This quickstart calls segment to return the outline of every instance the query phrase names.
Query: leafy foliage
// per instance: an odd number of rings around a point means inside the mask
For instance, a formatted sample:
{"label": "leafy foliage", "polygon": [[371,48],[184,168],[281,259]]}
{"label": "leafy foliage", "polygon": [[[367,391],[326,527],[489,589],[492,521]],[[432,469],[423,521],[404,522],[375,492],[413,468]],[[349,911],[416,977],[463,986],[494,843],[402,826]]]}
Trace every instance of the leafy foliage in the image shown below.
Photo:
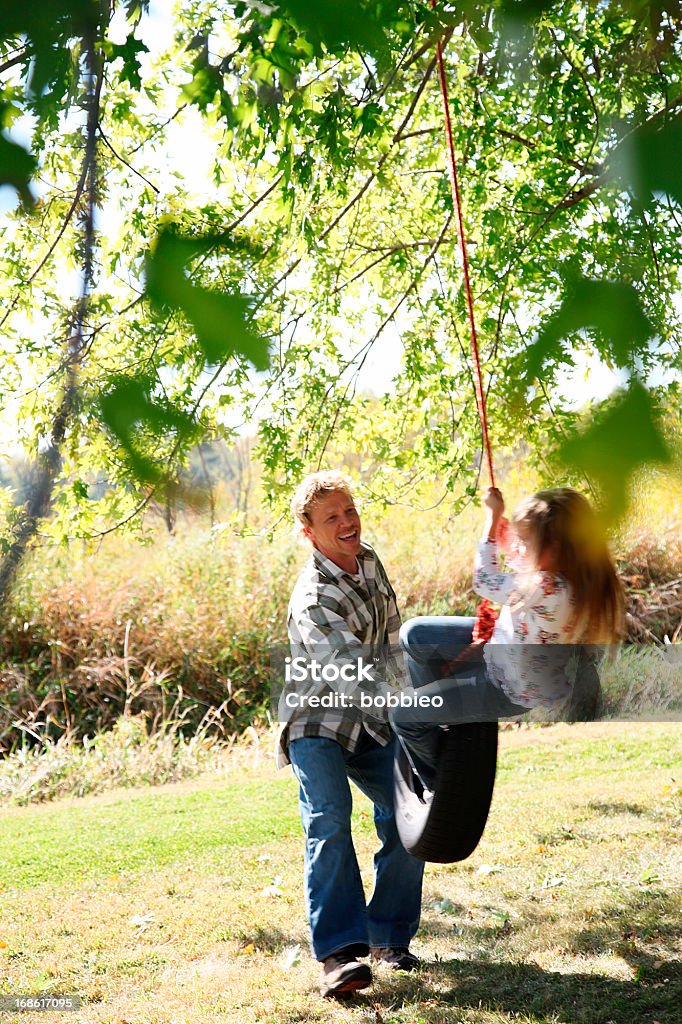
{"label": "leafy foliage", "polygon": [[156,435],[173,432],[185,441],[189,439],[198,440],[196,425],[191,417],[171,407],[163,408],[159,401],[154,401],[151,396],[153,382],[136,376],[131,378],[117,377],[112,380],[110,389],[101,398],[102,419],[114,434],[129,457],[132,471],[142,481],[159,481],[163,471],[145,454],[143,443],[136,444],[135,436],[140,427]]}
{"label": "leafy foliage", "polygon": [[647,202],[652,194],[664,193],[678,203],[682,203],[682,115],[677,114],[661,127],[647,124],[636,132],[634,144],[634,183],[642,201]]}
{"label": "leafy foliage", "polygon": [[9,185],[13,187],[27,206],[34,202],[30,187],[30,180],[36,168],[36,161],[22,146],[0,135],[0,185]]}
{"label": "leafy foliage", "polygon": [[[275,505],[301,473],[351,450],[373,501],[416,501],[435,478],[455,511],[472,498],[478,479],[480,437],[471,382],[465,307],[442,140],[442,108],[432,68],[435,39],[444,40],[494,448],[502,457],[524,437],[533,461],[562,450],[575,480],[586,470],[603,485],[606,507],[615,512],[638,465],[659,459],[665,449],[656,408],[640,385],[656,367],[679,373],[680,13],[677,3],[606,0],[603,4],[534,2],[416,4],[407,0],[349,0],[343,6],[291,0],[276,3],[188,0],[175,14],[173,44],[162,54],[151,40],[146,2],[40,1],[0,12],[1,103],[0,174],[27,201],[34,166],[36,205],[4,219],[1,285],[5,394],[23,394],[17,415],[29,447],[51,432],[69,362],[60,343],[74,314],[70,280],[83,255],[82,120],[85,40],[93,39],[104,72],[98,122],[96,201],[99,211],[94,277],[79,360],[80,401],[63,443],[61,530],[93,535],[116,519],[130,522],[153,488],[175,477],[195,439],[260,413],[260,450]],[[591,415],[564,400],[562,372],[586,358],[627,369],[632,379],[623,399],[594,412],[596,435],[584,429]],[[170,138],[181,123],[194,123],[210,151],[211,189],[177,179]],[[610,415],[627,431],[645,413],[647,426],[613,481],[608,454]],[[72,480],[105,479],[109,486],[96,502],[73,490]],[[11,134],[11,123],[22,116],[32,123],[31,157]],[[581,449],[560,447],[580,427]],[[143,482],[131,485],[131,466]]]}
{"label": "leafy foliage", "polygon": [[538,337],[528,351],[527,363],[529,376],[537,377],[547,356],[560,354],[562,340],[579,332],[590,333],[602,350],[606,352],[617,366],[623,368],[630,367],[635,356],[643,351],[654,334],[654,326],[643,310],[641,299],[634,287],[622,281],[613,282],[588,280],[578,275],[568,277],[564,284],[564,297],[558,309],[546,322]]}

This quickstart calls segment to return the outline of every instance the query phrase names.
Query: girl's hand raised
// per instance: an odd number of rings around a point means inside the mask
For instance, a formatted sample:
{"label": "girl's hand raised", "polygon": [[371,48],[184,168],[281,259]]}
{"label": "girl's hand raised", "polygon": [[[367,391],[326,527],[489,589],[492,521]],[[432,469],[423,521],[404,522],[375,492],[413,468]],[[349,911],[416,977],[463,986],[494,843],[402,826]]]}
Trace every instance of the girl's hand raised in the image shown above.
{"label": "girl's hand raised", "polygon": [[502,516],[505,506],[504,499],[501,491],[495,487],[489,487],[487,490],[483,499],[483,504],[495,514],[498,518]]}
{"label": "girl's hand raised", "polygon": [[504,499],[500,490],[494,487],[489,487],[485,494],[483,501],[484,506],[488,509],[487,524],[487,531],[489,539],[495,540],[500,522],[503,516],[505,506]]}

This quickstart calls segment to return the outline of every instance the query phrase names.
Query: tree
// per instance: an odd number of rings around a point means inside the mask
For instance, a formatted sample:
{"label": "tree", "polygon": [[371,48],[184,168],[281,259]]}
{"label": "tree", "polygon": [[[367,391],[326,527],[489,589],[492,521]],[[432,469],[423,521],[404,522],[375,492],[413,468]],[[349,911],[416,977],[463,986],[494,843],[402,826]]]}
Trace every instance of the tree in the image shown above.
{"label": "tree", "polygon": [[[1,117],[5,128],[26,113],[34,122],[31,152],[0,132],[0,181],[14,186],[23,205],[4,227],[2,300],[7,392],[41,372],[39,389],[23,397],[27,444],[50,438],[42,457],[44,483],[8,541],[8,578],[55,492],[55,530],[87,537],[129,522],[173,481],[196,441],[221,432],[224,409],[239,403],[248,417],[261,408],[260,447],[274,501],[304,469],[323,463],[330,444],[359,446],[375,463],[374,491],[391,500],[436,477],[457,504],[476,488],[479,436],[466,346],[464,300],[444,158],[440,101],[433,73],[435,40],[444,40],[495,446],[505,448],[523,436],[540,460],[554,450],[614,497],[613,439],[625,438],[614,479],[626,481],[640,463],[672,458],[658,424],[658,406],[676,393],[677,383],[646,387],[653,366],[681,367],[678,323],[681,111],[679,3],[632,0],[585,2],[418,3],[407,0],[348,0],[342,7],[297,0],[275,3],[190,0],[175,11],[175,43],[152,67],[139,32],[145,1],[38,0],[0,13]],[[160,158],[171,123],[196,111],[215,147],[214,196],[189,207],[185,190],[160,180]],[[555,392],[558,371],[582,348],[625,370],[630,383],[586,424]],[[401,372],[379,407],[358,389],[361,368],[385,342],[389,325],[397,325],[404,350]],[[112,484],[100,500],[90,498],[89,482],[100,475]],[[624,486],[608,504],[613,514],[623,508]],[[43,186],[37,199],[31,181],[36,169]],[[113,34],[126,16],[126,33]]]}

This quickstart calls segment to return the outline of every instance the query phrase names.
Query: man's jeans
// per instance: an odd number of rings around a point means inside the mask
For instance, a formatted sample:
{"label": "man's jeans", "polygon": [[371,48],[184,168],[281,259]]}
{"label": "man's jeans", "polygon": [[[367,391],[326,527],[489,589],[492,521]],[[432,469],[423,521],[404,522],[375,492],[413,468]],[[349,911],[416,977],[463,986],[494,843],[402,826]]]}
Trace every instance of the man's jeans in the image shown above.
{"label": "man's jeans", "polygon": [[[470,722],[495,721],[499,718],[514,717],[524,714],[528,709],[515,704],[490,681],[483,663],[462,663],[449,679],[442,679],[443,666],[463,651],[472,641],[474,618],[453,616],[428,616],[409,620],[401,627],[400,640],[405,656],[412,687],[429,700],[429,710],[416,712],[411,709],[398,709],[391,716],[392,725],[398,735],[413,768],[426,788],[432,789],[435,781],[437,759],[441,735],[440,725]],[[431,707],[433,696],[443,699],[439,708]]]}
{"label": "man's jeans", "polygon": [[[293,740],[288,749],[293,771],[300,785],[300,811],[305,834],[305,896],[314,956],[320,961],[342,948],[351,946],[355,956],[367,955],[369,947],[408,946],[419,926],[423,863],[407,853],[400,843],[393,813],[393,777],[394,741],[383,747],[363,729],[357,750],[351,753],[334,740],[322,737],[306,737]],[[374,802],[374,822],[381,845],[374,858],[374,890],[367,905],[351,835],[350,824],[352,801],[349,778]]]}

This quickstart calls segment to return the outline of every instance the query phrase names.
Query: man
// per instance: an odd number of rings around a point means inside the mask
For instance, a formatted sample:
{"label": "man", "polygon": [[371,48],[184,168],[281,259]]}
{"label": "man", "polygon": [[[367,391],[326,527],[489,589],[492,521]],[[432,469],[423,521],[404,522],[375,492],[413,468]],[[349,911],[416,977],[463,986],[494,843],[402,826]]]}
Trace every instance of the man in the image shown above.
{"label": "man", "polygon": [[[393,773],[394,739],[386,714],[377,709],[360,713],[351,702],[360,689],[319,680],[312,671],[305,687],[306,701],[291,711],[280,732],[278,764],[290,763],[300,786],[300,811],[305,834],[305,896],[314,956],[323,963],[325,996],[338,996],[372,984],[371,968],[358,960],[366,955],[395,969],[413,970],[420,962],[408,949],[420,921],[423,863],[406,853],[398,838],[393,809]],[[361,540],[361,523],[348,483],[339,472],[318,472],[305,477],[293,498],[292,513],[314,549],[295,586],[290,602],[288,626],[292,655],[304,652],[310,665],[315,660],[357,665],[370,651],[373,681],[362,675],[364,692],[384,692],[388,676],[401,683],[404,672],[397,648],[400,622],[395,596],[383,567],[372,548]],[[374,859],[374,891],[366,904],[350,828],[352,801],[349,780],[353,781],[374,803],[374,819],[381,846]]]}

